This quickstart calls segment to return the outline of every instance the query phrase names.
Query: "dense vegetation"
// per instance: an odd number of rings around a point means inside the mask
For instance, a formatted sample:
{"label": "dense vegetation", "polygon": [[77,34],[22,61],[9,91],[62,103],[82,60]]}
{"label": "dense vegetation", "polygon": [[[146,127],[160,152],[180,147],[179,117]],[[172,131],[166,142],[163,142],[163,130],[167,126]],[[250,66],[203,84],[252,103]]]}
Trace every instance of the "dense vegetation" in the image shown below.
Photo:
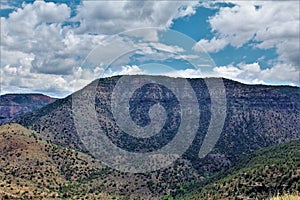
{"label": "dense vegetation", "polygon": [[[289,194],[300,194],[300,141],[294,141],[292,142],[278,145],[262,149],[241,160],[235,165],[229,169],[212,177],[210,183],[207,184],[200,187],[192,184],[186,185],[186,194],[177,194],[177,199],[248,199],[266,199],[273,196]],[[181,191],[184,191],[183,187]]]}

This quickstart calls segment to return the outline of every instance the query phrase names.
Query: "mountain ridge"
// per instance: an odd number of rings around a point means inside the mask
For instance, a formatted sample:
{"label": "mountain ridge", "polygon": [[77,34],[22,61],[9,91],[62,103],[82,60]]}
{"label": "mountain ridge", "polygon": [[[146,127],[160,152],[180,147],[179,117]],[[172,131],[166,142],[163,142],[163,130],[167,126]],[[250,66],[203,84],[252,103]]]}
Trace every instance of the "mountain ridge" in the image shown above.
{"label": "mountain ridge", "polygon": [[[241,132],[240,136],[247,138],[251,131],[256,130],[250,130],[253,120],[258,129],[264,128],[264,132],[269,132],[268,140],[272,143],[276,141],[281,142],[294,138],[295,139],[300,137],[299,129],[300,125],[298,120],[300,104],[299,100],[300,98],[299,88],[286,86],[250,86],[226,79],[222,79],[225,86],[227,98],[227,112],[225,124],[221,137],[226,142],[228,136],[235,137],[231,132]],[[13,120],[13,121],[38,131],[48,132],[49,139],[60,145],[69,146],[86,151],[77,134],[72,115],[72,94],[63,99],[60,99],[55,102],[44,107],[35,112],[30,113]],[[85,91],[91,89],[96,91],[97,100],[96,105],[98,113],[111,119],[111,115],[109,99],[114,86],[121,76],[117,76],[103,79],[98,79],[92,82],[82,89],[74,93],[84,95]],[[200,110],[205,111],[208,115],[202,119],[207,121],[210,114],[208,108],[210,105],[209,95],[205,85],[205,79],[187,79],[197,93],[197,97],[200,105]],[[258,145],[262,147],[266,146],[265,136],[259,133],[260,140],[255,140],[262,144]],[[208,124],[200,124],[200,129],[206,129]],[[257,148],[255,143],[253,143],[249,153]],[[289,125],[284,129],[278,125],[283,123]],[[102,114],[98,109],[100,105],[104,110]],[[223,148],[233,145],[227,144],[222,144]],[[201,136],[200,135],[197,142],[201,144]],[[274,119],[276,117],[280,119],[281,123]],[[263,120],[258,121],[259,117]],[[176,81],[176,77],[172,79]],[[249,138],[249,142],[253,138]],[[240,137],[235,139],[240,140]],[[196,149],[200,148],[196,146]]]}
{"label": "mountain ridge", "polygon": [[[180,159],[168,167],[154,172],[134,175],[123,174],[126,180],[117,179],[119,172],[111,172],[114,181],[118,180],[125,185],[117,185],[118,190],[126,192],[126,185],[131,185],[133,191],[131,197],[154,198],[159,198],[178,189],[178,185],[195,181],[208,179],[216,173],[227,169],[243,158],[255,151],[265,147],[294,140],[299,140],[300,136],[299,108],[300,104],[299,88],[291,87],[261,86],[249,86],[225,79],[221,79],[225,86],[227,109],[225,123],[219,139],[210,153],[203,158],[199,158],[198,154],[208,127],[211,114],[210,108],[211,104],[210,95],[204,79],[187,79],[195,93],[199,107],[200,114],[199,127],[193,142]],[[94,155],[85,146],[78,133],[74,121],[72,100],[73,96],[69,94],[66,98],[60,99],[37,110],[14,119],[12,121],[21,124],[30,130],[34,130],[39,136],[50,143]],[[74,94],[82,98],[89,98],[92,90],[94,96],[93,105],[99,124],[114,144],[128,151],[139,151],[136,145],[131,145],[131,139],[125,135],[120,138],[120,132],[111,111],[111,98],[113,90],[121,76],[95,80]],[[142,124],[148,124],[147,114],[152,101],[150,94],[158,96],[166,89],[152,84],[145,88],[141,87],[130,99],[133,115],[133,120]],[[82,109],[82,118],[88,118],[92,115],[88,110]],[[174,109],[177,105],[175,100],[166,105]],[[153,140],[153,143],[168,142],[168,137],[160,140]],[[180,79],[160,77],[171,82]],[[115,187],[107,186],[108,191],[116,191]],[[131,184],[136,180],[140,185],[135,187]],[[118,195],[129,196],[122,192]],[[175,120],[170,126],[176,126]],[[174,84],[180,88],[176,81]],[[92,181],[100,181],[96,178]]]}
{"label": "mountain ridge", "polygon": [[16,117],[20,116],[26,113],[27,112],[33,111],[46,105],[55,101],[56,99],[40,93],[30,93],[22,94],[16,93],[12,93],[10,94],[5,94],[0,96],[0,124],[2,124],[8,122],[12,119]]}

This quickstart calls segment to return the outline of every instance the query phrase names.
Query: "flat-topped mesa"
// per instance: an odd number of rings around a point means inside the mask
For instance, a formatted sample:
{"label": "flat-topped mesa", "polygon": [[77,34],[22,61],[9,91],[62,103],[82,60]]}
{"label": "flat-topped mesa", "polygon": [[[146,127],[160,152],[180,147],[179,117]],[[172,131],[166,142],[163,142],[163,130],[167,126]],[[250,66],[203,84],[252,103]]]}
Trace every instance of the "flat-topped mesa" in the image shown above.
{"label": "flat-topped mesa", "polygon": [[0,96],[0,124],[2,124],[8,122],[14,118],[22,115],[26,113],[27,112],[33,111],[46,105],[55,101],[57,99],[42,94],[36,93],[30,93],[26,94],[5,94]]}

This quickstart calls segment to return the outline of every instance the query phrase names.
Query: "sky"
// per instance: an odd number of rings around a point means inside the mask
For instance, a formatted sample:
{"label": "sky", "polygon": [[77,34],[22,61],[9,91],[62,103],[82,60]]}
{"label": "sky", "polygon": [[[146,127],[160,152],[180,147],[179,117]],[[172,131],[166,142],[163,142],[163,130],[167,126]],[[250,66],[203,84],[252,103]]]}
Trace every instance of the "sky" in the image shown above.
{"label": "sky", "polygon": [[300,28],[299,13],[299,1],[173,1],[83,1],[77,0],[65,1],[41,1],[1,0],[1,38],[1,94],[10,93],[42,93],[57,97],[63,97],[83,87],[91,81],[102,76],[110,76],[120,74],[160,74],[172,76],[193,77],[219,76],[250,84],[288,85],[299,86],[299,69],[300,65],[299,32]]}

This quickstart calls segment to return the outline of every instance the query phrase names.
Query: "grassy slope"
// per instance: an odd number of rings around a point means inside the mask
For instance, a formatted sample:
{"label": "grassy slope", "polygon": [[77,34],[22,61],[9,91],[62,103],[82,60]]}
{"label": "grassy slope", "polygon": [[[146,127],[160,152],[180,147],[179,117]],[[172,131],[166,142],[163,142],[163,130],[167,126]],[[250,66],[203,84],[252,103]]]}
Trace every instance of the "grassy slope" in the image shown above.
{"label": "grassy slope", "polygon": [[172,183],[182,181],[191,177],[197,179],[197,177],[191,166],[179,162],[176,169],[172,167],[152,173],[140,174],[133,174],[121,172],[106,167],[98,161],[88,155],[69,148],[58,146],[44,140],[42,135],[17,124],[7,124],[0,127],[0,199],[5,197],[30,199],[32,197],[36,199],[49,199],[53,198],[58,199],[62,198],[73,199],[110,199],[114,198],[123,199],[157,199],[166,194],[165,192]]}
{"label": "grassy slope", "polygon": [[292,195],[281,195],[283,196],[272,197],[271,200],[300,200],[300,196]]}
{"label": "grassy slope", "polygon": [[[40,137],[40,135],[17,124],[4,125],[0,127],[0,198],[28,198],[32,197],[41,199],[62,198],[82,198],[109,199],[114,198],[108,193],[110,190],[106,183],[111,184],[112,178],[116,181],[117,187],[122,183],[122,177],[127,180],[131,178],[124,174],[120,174],[116,177],[111,177],[117,173],[103,167],[102,165],[88,155],[73,150],[48,143]],[[224,173],[214,177],[215,182],[178,198],[193,199],[233,199],[256,198],[261,199],[276,195],[279,193],[296,193],[300,188],[300,141],[292,142],[274,146],[260,150],[240,162]],[[142,179],[134,176],[131,179]],[[131,188],[129,182],[124,182]]]}
{"label": "grassy slope", "polygon": [[295,141],[291,142],[270,147],[257,151],[250,156],[244,159],[224,173],[214,177],[214,182],[206,185],[206,186],[198,188],[193,191],[183,195],[183,196],[177,195],[178,199],[248,199],[263,199],[280,194],[290,193],[297,194],[300,190],[300,141]]}
{"label": "grassy slope", "polygon": [[38,134],[23,127],[17,124],[10,125],[4,125],[0,127],[0,198],[19,199],[19,198],[28,199],[32,197],[37,199],[66,198],[79,198],[87,197],[91,198],[110,197],[109,195],[95,191],[91,191],[91,187],[83,181],[93,175],[93,173],[105,170],[100,164],[89,156],[71,149],[61,147],[48,143],[41,138],[38,138]]}

